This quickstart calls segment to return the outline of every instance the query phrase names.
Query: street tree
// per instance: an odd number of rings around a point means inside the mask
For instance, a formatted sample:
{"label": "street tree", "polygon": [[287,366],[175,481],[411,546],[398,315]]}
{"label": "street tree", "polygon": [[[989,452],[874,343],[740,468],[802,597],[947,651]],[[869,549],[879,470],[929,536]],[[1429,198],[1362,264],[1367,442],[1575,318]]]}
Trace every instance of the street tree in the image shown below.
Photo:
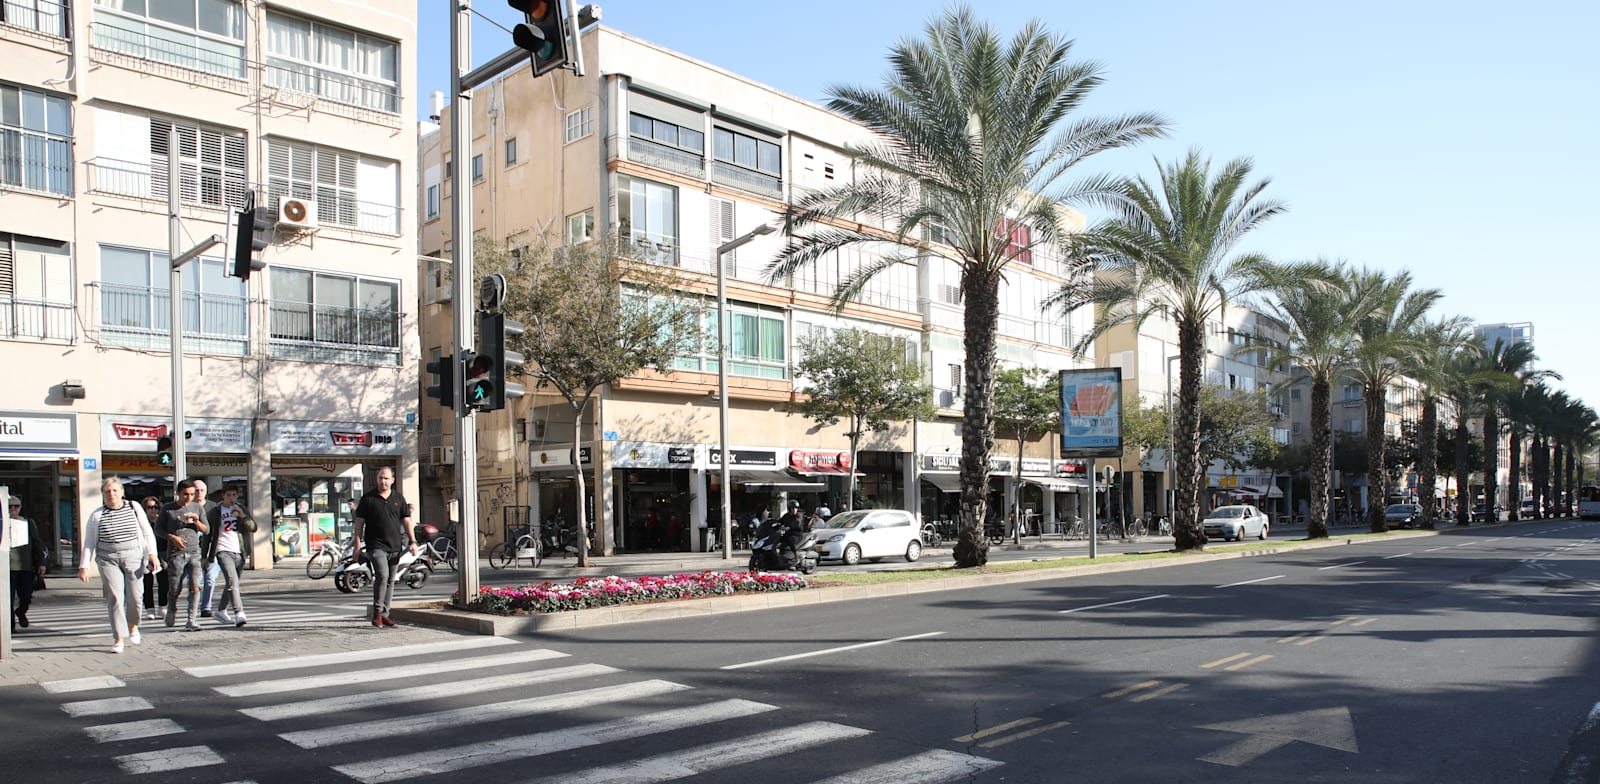
{"label": "street tree", "polygon": [[792,410],[827,428],[844,421],[849,445],[850,470],[846,472],[846,498],[854,502],[856,458],[862,438],[870,433],[886,431],[899,422],[914,426],[914,421],[932,418],[931,389],[925,382],[916,357],[911,354],[906,340],[850,328],[814,333],[796,342],[796,378],[805,383]]}
{"label": "street tree", "polygon": [[1424,528],[1433,529],[1437,514],[1437,481],[1439,461],[1438,437],[1440,432],[1439,404],[1453,384],[1454,358],[1477,344],[1472,332],[1470,320],[1463,317],[1452,317],[1424,322],[1418,329],[1419,350],[1412,355],[1404,371],[1421,386],[1422,409],[1420,421],[1415,429],[1419,500],[1422,511]]}
{"label": "street tree", "polygon": [[598,390],[644,371],[670,374],[673,358],[691,351],[700,343],[704,301],[684,295],[672,269],[632,259],[630,247],[607,238],[572,246],[534,249],[516,256],[480,243],[476,258],[480,271],[503,274],[508,282],[504,308],[508,317],[524,323],[525,333],[507,340],[510,348],[526,357],[522,372],[536,390],[553,390],[570,408],[574,417],[572,453],[578,500],[576,514],[579,567],[588,567],[588,530],[585,505],[586,481],[578,456],[586,413]]}
{"label": "street tree", "polygon": [[[1281,447],[1271,432],[1278,419],[1270,412],[1270,396],[1263,390],[1247,393],[1229,391],[1214,385],[1204,385],[1199,396],[1200,445],[1198,453],[1202,467],[1218,464],[1236,472],[1252,468],[1274,468]],[[1125,445],[1145,450],[1166,446],[1169,432],[1169,421],[1166,406],[1159,404],[1141,406],[1124,414],[1123,437]]]}
{"label": "street tree", "polygon": [[1523,384],[1542,377],[1534,367],[1537,357],[1530,343],[1520,341],[1509,343],[1497,338],[1484,355],[1481,366],[1475,374],[1474,403],[1483,416],[1482,432],[1485,445],[1483,470],[1484,480],[1484,502],[1490,521],[1497,519],[1499,492],[1498,482],[1499,448],[1502,418],[1508,397],[1517,394]]}
{"label": "street tree", "polygon": [[[1011,434],[1016,444],[1016,460],[1014,464],[1015,485],[1020,489],[1024,445],[1028,440],[1056,430],[1060,425],[1062,399],[1059,374],[1040,368],[1008,368],[997,372],[995,379],[994,404],[994,419],[997,429]],[[1012,534],[1014,542],[1021,537],[1020,492],[1016,504],[1012,510]]]}
{"label": "street tree", "polygon": [[[858,170],[840,185],[802,195],[785,217],[790,241],[767,271],[769,280],[786,278],[817,263],[834,263],[842,248],[862,249],[869,260],[843,274],[833,298],[839,308],[857,297],[877,275],[901,265],[939,256],[957,267],[963,304],[964,386],[962,425],[960,532],[954,556],[959,567],[981,566],[988,558],[982,533],[990,457],[993,450],[993,377],[996,361],[1000,280],[1035,245],[1056,248],[1063,258],[1071,258],[1068,216],[1062,206],[1109,190],[1114,181],[1106,176],[1069,184],[1067,174],[1098,153],[1164,134],[1165,120],[1152,114],[1069,120],[1103,79],[1098,65],[1071,60],[1072,43],[1032,20],[1008,41],[959,4],[928,23],[922,37],[900,41],[890,50],[891,69],[881,88],[831,86],[827,107],[873,132],[873,142],[849,148]],[[1029,226],[1025,242],[1015,227]]]}

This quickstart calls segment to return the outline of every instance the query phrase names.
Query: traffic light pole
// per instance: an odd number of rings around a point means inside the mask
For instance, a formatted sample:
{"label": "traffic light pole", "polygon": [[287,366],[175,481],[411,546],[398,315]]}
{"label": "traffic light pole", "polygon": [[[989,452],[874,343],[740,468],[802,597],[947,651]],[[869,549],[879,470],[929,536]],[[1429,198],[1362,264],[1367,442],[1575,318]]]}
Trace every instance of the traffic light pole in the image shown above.
{"label": "traffic light pole", "polygon": [[[453,252],[452,309],[454,331],[450,358],[453,363],[474,346],[472,318],[476,311],[467,304],[472,302],[473,254],[471,223],[471,185],[461,186],[466,179],[467,143],[471,134],[470,87],[463,84],[463,75],[470,69],[471,47],[471,0],[456,0],[451,18],[451,158],[456,168],[452,191],[451,239]],[[465,394],[457,394],[454,401],[456,452],[456,482],[459,516],[459,539],[458,601],[464,604],[478,594],[480,586],[478,549],[479,533],[477,486],[477,440],[474,420]]]}
{"label": "traffic light pole", "polygon": [[181,262],[176,261],[183,255],[180,250],[181,237],[180,200],[181,184],[176,133],[168,137],[168,174],[167,178],[169,221],[169,248],[170,276],[169,280],[171,377],[173,479],[174,485],[186,475],[186,448],[185,437],[182,333],[182,299]]}

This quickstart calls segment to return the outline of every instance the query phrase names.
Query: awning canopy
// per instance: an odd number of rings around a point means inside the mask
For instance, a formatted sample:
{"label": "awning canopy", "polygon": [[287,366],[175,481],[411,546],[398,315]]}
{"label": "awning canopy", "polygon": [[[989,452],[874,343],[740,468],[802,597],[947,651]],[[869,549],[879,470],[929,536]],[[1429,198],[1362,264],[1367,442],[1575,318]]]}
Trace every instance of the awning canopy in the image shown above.
{"label": "awning canopy", "polygon": [[[1241,487],[1229,489],[1230,493],[1237,496],[1254,497],[1260,498],[1264,492],[1259,488],[1248,486],[1239,486]],[[1274,484],[1268,487],[1265,497],[1270,498],[1283,498],[1284,495],[1281,489]]]}
{"label": "awning canopy", "polygon": [[1074,492],[1080,489],[1087,489],[1088,485],[1087,480],[1076,480],[1054,477],[1024,477],[1023,481],[1054,492]]}
{"label": "awning canopy", "polygon": [[802,481],[786,471],[780,470],[765,470],[741,469],[729,471],[729,481],[734,484],[743,484],[749,489],[810,493],[824,493],[827,488],[825,484]]}
{"label": "awning canopy", "polygon": [[941,492],[950,493],[960,492],[960,473],[934,472],[926,472],[921,474],[921,478],[938,488]]}

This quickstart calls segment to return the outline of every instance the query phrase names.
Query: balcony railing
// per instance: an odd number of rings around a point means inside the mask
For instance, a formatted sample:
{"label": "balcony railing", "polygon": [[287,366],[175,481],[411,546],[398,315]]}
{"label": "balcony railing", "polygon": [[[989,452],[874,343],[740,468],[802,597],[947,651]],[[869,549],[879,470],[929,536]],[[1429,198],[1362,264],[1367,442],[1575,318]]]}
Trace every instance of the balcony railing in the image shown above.
{"label": "balcony railing", "polygon": [[[160,348],[170,345],[170,298],[167,290],[114,284],[101,284],[101,333],[106,342],[141,348]],[[182,306],[185,349],[191,351],[243,355],[247,349],[247,302],[244,297],[184,292]]]}
{"label": "balcony railing", "polygon": [[44,133],[11,125],[0,125],[0,184],[66,196],[73,196],[72,147],[73,137]]}
{"label": "balcony railing", "polygon": [[3,0],[0,4],[0,23],[30,30],[46,35],[63,38],[69,36],[67,26],[69,18],[66,5],[52,0]]}
{"label": "balcony railing", "polygon": [[[165,165],[98,157],[85,162],[89,178],[88,191],[165,202],[168,197],[168,173]],[[217,209],[242,209],[245,195],[252,187],[241,174],[230,173],[207,167],[197,167],[192,163],[180,163],[180,200],[182,204]]]}
{"label": "balcony railing", "polygon": [[712,180],[716,182],[774,198],[782,199],[782,183],[779,178],[720,161],[714,161]]}
{"label": "balcony railing", "polygon": [[705,177],[704,157],[636,136],[628,137],[628,159],[640,163],[661,169],[698,178]]}
{"label": "balcony railing", "polygon": [[71,304],[19,298],[0,300],[0,338],[30,338],[40,340],[70,342],[75,338],[75,307]]}
{"label": "balcony railing", "polygon": [[200,36],[152,27],[147,30],[128,29],[119,24],[139,25],[143,23],[114,16],[97,13],[92,29],[92,47],[106,51],[240,80],[246,76],[243,44],[227,44]]}
{"label": "balcony railing", "polygon": [[270,339],[272,355],[320,361],[387,362],[393,364],[399,361],[400,314],[393,310],[324,306],[305,303],[275,302],[270,305]]}
{"label": "balcony railing", "polygon": [[268,62],[263,66],[265,82],[268,86],[289,90],[334,102],[391,114],[399,112],[398,86],[347,74],[317,69],[308,65],[279,62]]}

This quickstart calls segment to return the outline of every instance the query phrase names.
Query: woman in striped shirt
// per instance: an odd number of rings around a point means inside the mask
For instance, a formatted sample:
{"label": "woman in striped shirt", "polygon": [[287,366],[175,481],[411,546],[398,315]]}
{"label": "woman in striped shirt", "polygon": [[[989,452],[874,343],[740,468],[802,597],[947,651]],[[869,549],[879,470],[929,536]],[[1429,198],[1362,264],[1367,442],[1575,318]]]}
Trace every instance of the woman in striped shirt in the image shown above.
{"label": "woman in striped shirt", "polygon": [[103,506],[92,512],[85,527],[78,579],[88,581],[87,563],[97,564],[114,636],[113,654],[123,652],[125,642],[140,645],[141,637],[138,629],[139,613],[136,599],[139,584],[146,569],[153,571],[158,568],[155,537],[141,507],[125,500],[122,482],[119,477],[108,477],[101,483]]}

